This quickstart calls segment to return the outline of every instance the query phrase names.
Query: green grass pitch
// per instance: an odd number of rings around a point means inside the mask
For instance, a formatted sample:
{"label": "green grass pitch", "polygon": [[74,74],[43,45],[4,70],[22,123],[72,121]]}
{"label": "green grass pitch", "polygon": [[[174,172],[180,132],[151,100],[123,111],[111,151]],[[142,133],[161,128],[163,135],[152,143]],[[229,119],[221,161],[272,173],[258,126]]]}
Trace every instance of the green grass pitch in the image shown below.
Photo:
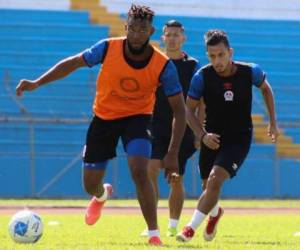
{"label": "green grass pitch", "polygon": [[[124,214],[120,215],[104,214],[95,226],[85,226],[83,215],[78,214],[74,215],[69,214],[47,215],[42,215],[44,226],[44,235],[37,244],[29,245],[15,244],[10,238],[8,234],[7,226],[11,215],[0,215],[0,250],[33,250],[37,249],[44,250],[63,250],[67,249],[78,250],[88,250],[105,249],[109,250],[138,249],[158,249],[155,247],[150,247],[145,244],[147,240],[139,236],[140,232],[146,227],[140,213],[135,215],[128,215]],[[168,216],[165,214],[159,214],[159,222],[162,239],[165,245],[159,249],[190,249],[243,250],[251,249],[264,250],[276,249],[295,250],[300,250],[300,236],[294,236],[295,233],[300,232],[300,214],[227,214],[225,209],[225,214],[220,222],[217,235],[214,241],[208,243],[203,240],[202,233],[204,225],[199,228],[193,240],[188,243],[177,243],[174,238],[167,238],[165,234],[167,226]],[[264,201],[244,201],[248,206],[257,207],[266,206],[299,207],[299,201]],[[179,229],[189,220],[190,214],[184,213],[181,220]],[[228,208],[230,205],[235,206],[241,201],[222,201]],[[10,204],[33,204],[33,201],[25,200]],[[113,201],[114,205],[118,206],[122,206],[122,202]],[[132,205],[137,204],[133,201],[127,201]],[[0,205],[6,204],[6,201],[1,201]],[[38,205],[47,204],[48,200]],[[86,203],[86,201],[82,201],[81,205]],[[50,225],[57,221],[56,225]]]}

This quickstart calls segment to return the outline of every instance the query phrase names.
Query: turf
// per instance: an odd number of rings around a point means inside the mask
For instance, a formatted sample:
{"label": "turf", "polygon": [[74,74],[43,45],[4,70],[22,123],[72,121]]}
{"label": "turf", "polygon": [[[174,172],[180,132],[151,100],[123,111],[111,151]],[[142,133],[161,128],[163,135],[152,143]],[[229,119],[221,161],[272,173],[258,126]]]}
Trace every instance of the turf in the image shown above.
{"label": "turf", "polygon": [[[139,237],[139,233],[146,227],[140,215],[104,215],[96,225],[92,226],[86,226],[83,221],[83,216],[79,215],[43,215],[42,218],[44,222],[44,234],[40,241],[33,245],[14,244],[8,235],[7,226],[10,216],[1,216],[0,223],[0,250],[17,250],[21,249],[60,250],[70,249],[75,250],[89,250],[104,249],[108,250],[139,249],[158,249],[145,245],[146,239]],[[220,222],[218,233],[214,241],[207,243],[202,239],[202,235],[203,225],[198,229],[197,234],[191,242],[187,243],[178,243],[172,238],[168,238],[164,236],[166,230],[167,220],[167,215],[159,216],[159,220],[162,237],[165,246],[159,249],[192,249],[245,250],[249,249],[268,250],[273,249],[298,250],[300,245],[300,238],[293,235],[300,230],[300,217],[297,215],[225,215]],[[183,215],[180,227],[190,218],[190,215]],[[57,221],[60,225],[50,226],[49,222]]]}

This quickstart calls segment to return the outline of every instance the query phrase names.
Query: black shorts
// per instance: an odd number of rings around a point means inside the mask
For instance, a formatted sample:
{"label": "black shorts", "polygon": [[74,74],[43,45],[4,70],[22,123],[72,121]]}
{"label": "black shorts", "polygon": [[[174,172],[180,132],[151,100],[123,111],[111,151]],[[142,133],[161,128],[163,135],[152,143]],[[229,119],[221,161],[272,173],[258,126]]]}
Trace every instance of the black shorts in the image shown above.
{"label": "black shorts", "polygon": [[252,134],[244,134],[228,138],[220,138],[220,148],[217,150],[212,150],[210,149],[202,143],[201,146],[199,161],[199,168],[200,174],[202,179],[208,179],[209,176],[212,169],[215,165],[219,166],[225,169],[229,173],[231,178],[235,176],[240,167],[246,158],[250,148],[252,138]]}
{"label": "black shorts", "polygon": [[[196,152],[196,149],[194,145],[194,138],[193,134],[185,133],[180,147],[178,160],[179,162],[179,173],[182,177],[183,176],[185,172],[186,163],[189,158]],[[157,159],[162,160],[166,154],[167,153],[170,141],[170,136],[166,136],[153,132],[152,145],[152,152],[151,159]]]}
{"label": "black shorts", "polygon": [[125,150],[127,143],[133,139],[138,138],[142,138],[151,141],[150,127],[151,115],[137,115],[115,120],[104,120],[98,117],[94,116],[87,133],[85,149],[83,154],[84,162],[89,163],[97,163],[105,161],[115,157],[116,155],[116,149],[118,142],[119,138],[121,137],[123,144]]}

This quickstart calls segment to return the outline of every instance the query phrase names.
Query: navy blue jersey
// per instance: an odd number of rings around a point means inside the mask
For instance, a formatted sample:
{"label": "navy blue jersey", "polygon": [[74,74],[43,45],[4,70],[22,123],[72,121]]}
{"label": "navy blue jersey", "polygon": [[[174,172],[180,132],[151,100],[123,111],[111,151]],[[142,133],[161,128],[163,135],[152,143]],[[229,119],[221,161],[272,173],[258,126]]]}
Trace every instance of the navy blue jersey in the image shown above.
{"label": "navy blue jersey", "polygon": [[188,95],[191,98],[198,100],[203,96],[206,106],[206,131],[216,133],[223,135],[250,132],[252,131],[252,121],[251,117],[252,99],[252,86],[260,87],[260,85],[265,81],[265,74],[258,65],[247,63],[235,62],[237,69],[233,75],[228,77],[222,77],[217,74],[211,64],[205,66],[198,71],[193,77]]}
{"label": "navy blue jersey", "polygon": [[[161,85],[156,92],[156,101],[154,109],[153,118],[153,133],[157,135],[158,134],[166,135],[167,136],[171,136],[172,125],[173,115],[172,110],[169,104],[165,93]],[[200,67],[197,60],[191,57],[186,54],[185,53],[183,58],[176,60],[172,60],[176,67],[179,77],[181,85],[183,92],[184,98],[186,98],[189,88],[191,80],[195,72],[197,72]]]}

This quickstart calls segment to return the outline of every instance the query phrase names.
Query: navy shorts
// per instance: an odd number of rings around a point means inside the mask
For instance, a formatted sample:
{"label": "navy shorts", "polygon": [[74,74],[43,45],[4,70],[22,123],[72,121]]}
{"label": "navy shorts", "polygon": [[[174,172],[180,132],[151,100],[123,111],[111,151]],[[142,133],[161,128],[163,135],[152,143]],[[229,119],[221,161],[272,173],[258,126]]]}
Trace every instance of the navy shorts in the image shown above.
{"label": "navy shorts", "polygon": [[[183,176],[185,172],[186,163],[189,158],[196,152],[196,149],[194,145],[194,138],[193,134],[187,133],[185,133],[180,148],[178,156],[179,166],[179,173],[182,177]],[[168,151],[168,149],[170,141],[170,136],[165,136],[160,134],[156,136],[154,131],[153,135],[152,142],[152,152],[151,159],[155,159],[162,160]]]}
{"label": "navy shorts", "polygon": [[83,161],[87,163],[97,163],[105,161],[115,157],[116,155],[116,148],[120,137],[122,139],[124,150],[129,142],[134,139],[145,139],[150,141],[151,139],[150,129],[151,115],[136,115],[115,120],[104,120],[96,116],[95,115],[90,125],[87,133],[86,142],[85,148],[83,154]]}
{"label": "navy shorts", "polygon": [[212,150],[206,146],[202,142],[201,147],[199,161],[199,168],[200,174],[202,179],[208,179],[210,173],[214,165],[220,166],[226,170],[229,174],[231,178],[235,176],[237,172],[246,158],[249,151],[252,139],[252,134],[244,134],[228,138],[223,138],[221,135],[220,142],[220,147],[216,150]]}

